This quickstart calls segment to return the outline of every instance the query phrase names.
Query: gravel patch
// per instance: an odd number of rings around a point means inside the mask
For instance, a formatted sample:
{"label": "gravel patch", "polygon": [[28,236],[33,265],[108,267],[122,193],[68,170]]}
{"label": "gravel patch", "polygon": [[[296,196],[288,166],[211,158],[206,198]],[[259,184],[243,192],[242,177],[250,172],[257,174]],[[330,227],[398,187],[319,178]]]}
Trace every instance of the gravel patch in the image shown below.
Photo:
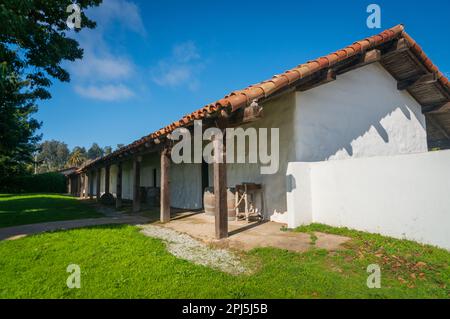
{"label": "gravel patch", "polygon": [[151,225],[140,225],[141,231],[146,236],[162,239],[166,244],[168,251],[175,256],[179,258],[193,262],[193,263],[209,267],[228,273],[236,275],[250,272],[242,263],[238,256],[227,250],[223,249],[213,249],[206,244],[187,235],[167,228]]}

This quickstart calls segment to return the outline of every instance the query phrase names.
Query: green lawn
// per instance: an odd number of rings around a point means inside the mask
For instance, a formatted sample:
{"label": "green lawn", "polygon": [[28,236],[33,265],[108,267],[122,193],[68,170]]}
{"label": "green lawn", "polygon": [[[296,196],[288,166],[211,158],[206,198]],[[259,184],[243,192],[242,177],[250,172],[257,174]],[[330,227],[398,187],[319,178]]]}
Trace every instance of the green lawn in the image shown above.
{"label": "green lawn", "polygon": [[102,215],[96,211],[93,207],[74,198],[69,196],[54,194],[0,194],[0,227],[6,227],[27,224],[37,223],[49,221],[55,221],[96,217],[101,217]]}
{"label": "green lawn", "polygon": [[[0,241],[0,298],[233,298],[450,298],[450,252],[429,246],[346,229],[314,224],[294,230],[309,233],[311,237],[311,250],[302,254],[276,249],[256,249],[242,255],[243,262],[253,269],[253,274],[234,276],[176,258],[167,252],[163,243],[159,240],[146,237],[138,232],[138,228],[131,226],[104,226],[46,233],[9,241]],[[39,222],[100,216],[93,207],[68,196],[44,194],[29,194],[25,195],[0,195],[0,227]],[[341,251],[329,252],[315,248],[315,231],[344,235],[352,238]],[[81,268],[81,289],[69,289],[66,285],[67,274],[66,269],[69,264],[78,264]],[[366,284],[368,275],[366,271],[368,264],[378,264],[381,268],[381,289],[369,289]]]}
{"label": "green lawn", "polygon": [[[315,225],[300,231],[310,232],[319,228],[323,231],[344,233],[354,238],[343,251],[329,252],[312,247],[311,251],[302,254],[276,249],[257,249],[242,255],[243,260],[255,269],[254,274],[234,276],[176,258],[167,252],[161,241],[143,236],[135,226],[103,226],[42,234],[11,241],[0,242],[0,298],[220,298],[418,298],[449,298],[449,266],[450,254],[446,251],[409,242],[356,232]],[[381,289],[368,289],[366,285],[366,266],[374,262],[379,263],[382,270]],[[70,289],[66,287],[67,266],[72,263],[81,266],[81,289]]]}

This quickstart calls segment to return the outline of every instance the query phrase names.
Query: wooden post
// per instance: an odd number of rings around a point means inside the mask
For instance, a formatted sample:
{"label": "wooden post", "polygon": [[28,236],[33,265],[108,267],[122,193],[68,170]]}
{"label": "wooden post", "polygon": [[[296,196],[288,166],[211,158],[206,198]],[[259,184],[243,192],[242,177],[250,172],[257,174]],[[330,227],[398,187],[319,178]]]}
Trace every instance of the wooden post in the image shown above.
{"label": "wooden post", "polygon": [[84,176],[83,188],[84,190],[83,198],[88,198],[88,187],[89,177],[87,173],[85,173]]}
{"label": "wooden post", "polygon": [[164,223],[170,221],[170,189],[169,180],[170,158],[170,150],[166,148],[162,150],[160,162],[161,166],[160,187],[161,185],[160,194],[160,221]]}
{"label": "wooden post", "polygon": [[140,202],[140,167],[141,157],[136,157],[133,162],[133,175],[134,179],[133,192],[133,206],[132,211],[135,212],[139,212],[141,207]]}
{"label": "wooden post", "polygon": [[228,236],[227,204],[227,186],[226,177],[225,140],[226,140],[224,135],[223,141],[215,137],[213,141],[214,151],[214,162],[213,166],[214,174],[214,186],[215,208],[215,235],[217,239],[227,238]]}
{"label": "wooden post", "polygon": [[93,180],[94,174],[93,170],[92,172],[91,170],[89,173],[89,199],[92,200],[93,198],[93,188],[94,182],[93,184],[94,178]]}
{"label": "wooden post", "polygon": [[68,194],[71,195],[72,195],[72,178],[70,174],[67,178],[68,182]]}
{"label": "wooden post", "polygon": [[105,168],[105,193],[109,193],[110,179],[110,165],[107,165]]}
{"label": "wooden post", "polygon": [[79,183],[80,179],[80,174],[77,174],[75,179],[76,183],[75,192],[75,196],[78,197],[79,195],[79,189],[80,181]]}
{"label": "wooden post", "polygon": [[79,194],[78,194],[80,198],[83,198],[84,184],[84,173],[80,173],[79,178]]}
{"label": "wooden post", "polygon": [[98,168],[96,174],[96,199],[98,203],[100,200],[101,194],[100,190],[101,184],[101,168]]}
{"label": "wooden post", "polygon": [[117,164],[118,168],[117,172],[116,189],[116,208],[119,209],[122,207],[122,163],[120,162]]}

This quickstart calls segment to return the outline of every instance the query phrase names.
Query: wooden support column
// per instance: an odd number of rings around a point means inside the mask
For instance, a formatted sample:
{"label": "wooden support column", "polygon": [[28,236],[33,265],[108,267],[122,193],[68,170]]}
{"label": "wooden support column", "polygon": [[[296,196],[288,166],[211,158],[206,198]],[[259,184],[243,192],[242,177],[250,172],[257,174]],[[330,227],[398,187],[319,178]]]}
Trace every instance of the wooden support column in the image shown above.
{"label": "wooden support column", "polygon": [[84,184],[84,173],[80,173],[79,178],[79,192],[78,196],[81,198],[83,198]]}
{"label": "wooden support column", "polygon": [[83,191],[84,189],[83,198],[85,198],[85,200],[88,196],[88,187],[89,177],[87,173],[84,174]]}
{"label": "wooden support column", "polygon": [[98,168],[96,174],[96,199],[99,203],[101,195],[100,189],[101,185],[101,168]]}
{"label": "wooden support column", "polygon": [[116,184],[116,208],[119,209],[122,207],[122,164],[120,161],[117,166],[118,166]]}
{"label": "wooden support column", "polygon": [[133,190],[133,206],[132,211],[135,212],[139,212],[141,207],[140,198],[140,167],[141,157],[139,156],[133,160],[133,175],[134,179]]}
{"label": "wooden support column", "polygon": [[80,178],[81,180],[80,174],[77,174],[75,180],[76,182],[75,193],[74,195],[78,197],[79,196],[80,182]]}
{"label": "wooden support column", "polygon": [[164,223],[170,221],[170,187],[169,183],[170,161],[170,150],[166,148],[162,150],[160,162],[161,162],[161,172],[160,181],[161,185],[160,194],[160,221]]}
{"label": "wooden support column", "polygon": [[71,195],[72,193],[72,178],[70,174],[67,178],[68,182],[67,191],[68,189],[68,194]]}
{"label": "wooden support column", "polygon": [[89,199],[93,200],[93,196],[94,192],[93,191],[94,181],[93,176],[94,178],[94,173],[95,172],[91,171],[89,173]]}
{"label": "wooden support column", "polygon": [[213,166],[214,174],[214,186],[215,208],[215,235],[217,239],[227,238],[228,236],[227,204],[227,189],[226,172],[225,141],[226,139],[224,135],[223,141],[215,137],[213,141],[214,149],[214,162]]}
{"label": "wooden support column", "polygon": [[110,179],[110,165],[107,165],[105,168],[105,193],[109,193]]}

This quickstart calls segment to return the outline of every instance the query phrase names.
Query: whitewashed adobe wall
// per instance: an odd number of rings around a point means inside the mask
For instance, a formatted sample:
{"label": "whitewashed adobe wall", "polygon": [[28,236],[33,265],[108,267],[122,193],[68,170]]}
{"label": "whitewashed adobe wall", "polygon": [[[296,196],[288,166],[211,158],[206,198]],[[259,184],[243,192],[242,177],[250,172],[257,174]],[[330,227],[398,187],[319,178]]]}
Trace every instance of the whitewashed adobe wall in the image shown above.
{"label": "whitewashed adobe wall", "polygon": [[[154,153],[143,156],[141,164],[140,181],[140,186],[153,187],[155,186],[160,187],[160,173],[159,154]],[[133,170],[133,165],[132,161],[128,161],[123,163],[122,183],[122,198],[132,200],[133,196],[133,187],[134,183]],[[156,179],[157,185],[153,185],[153,180],[154,169],[156,169]],[[112,182],[114,179],[114,185],[116,182],[116,177],[110,177]],[[115,184],[112,189],[115,195],[116,189]],[[116,176],[117,172],[117,168],[116,166],[114,174]]]}
{"label": "whitewashed adobe wall", "polygon": [[426,152],[427,148],[425,116],[421,113],[421,106],[405,91],[397,91],[397,82],[380,64],[376,63],[346,73],[338,76],[336,80],[304,92],[298,92],[296,97],[295,134],[296,161],[306,162],[343,159],[353,157],[361,157]]}
{"label": "whitewashed adobe wall", "polygon": [[201,209],[203,206],[203,198],[201,164],[187,163],[176,164],[172,163],[170,169],[169,181],[170,185],[170,199],[172,207],[186,209]]}
{"label": "whitewashed adobe wall", "polygon": [[389,156],[309,163],[290,163],[287,174],[290,187],[287,198],[288,202],[288,227],[292,228],[313,222],[336,226],[342,226],[399,238],[409,239],[450,249],[450,150],[425,153],[393,156]]}
{"label": "whitewashed adobe wall", "polygon": [[[338,76],[336,80],[304,92],[296,92],[295,97],[295,112],[293,116],[293,149],[295,150],[294,161],[303,162],[325,161],[386,155],[417,153],[427,151],[426,127],[424,116],[421,112],[421,106],[405,91],[397,91],[397,82],[380,64],[376,63],[346,73]],[[288,214],[278,214],[274,220],[287,223]],[[297,196],[308,196],[307,192]]]}
{"label": "whitewashed adobe wall", "polygon": [[[201,187],[201,164],[177,164],[171,163],[170,177],[171,205],[172,207],[188,209],[202,209],[202,197],[203,193]],[[151,187],[160,187],[160,161],[158,152],[143,156],[141,164],[140,186]],[[122,198],[132,200],[133,196],[133,187],[134,183],[133,170],[133,165],[132,161],[127,161],[122,164],[123,169],[122,182]],[[117,173],[118,168],[117,165],[111,165],[110,170],[110,192],[117,197],[116,191]],[[103,195],[105,190],[105,169],[101,168],[100,185],[101,195]],[[94,176],[94,196],[96,193],[96,176]],[[156,172],[156,185],[154,185],[154,175]]]}
{"label": "whitewashed adobe wall", "polygon": [[133,197],[132,191],[133,189],[133,178],[132,169],[133,165],[131,161],[127,161],[122,164],[122,198],[125,199],[130,199],[130,201]]}
{"label": "whitewashed adobe wall", "polygon": [[[176,164],[172,163],[170,169],[170,184],[171,206],[176,208],[191,209],[202,209],[201,169],[201,164]],[[158,153],[153,153],[143,156],[141,164],[140,186],[151,187],[160,187],[160,161]],[[125,199],[132,199],[133,195],[133,187],[134,183],[133,170],[133,165],[131,161],[123,163],[122,196]],[[117,168],[114,164],[111,168],[111,183],[110,190],[116,196],[116,180]],[[156,169],[156,185],[154,185],[154,177]]]}
{"label": "whitewashed adobe wall", "polygon": [[[287,222],[286,185],[285,175],[288,163],[294,161],[315,161],[421,152],[427,151],[425,121],[418,104],[407,92],[397,90],[395,80],[378,64],[373,64],[339,76],[335,81],[304,92],[290,93],[273,100],[264,103],[264,118],[250,125],[258,128],[263,127],[269,129],[275,127],[280,128],[280,155],[278,173],[271,175],[260,175],[260,164],[227,164],[227,182],[229,187],[246,182],[262,183],[264,187],[264,212],[266,218],[281,222]],[[197,209],[201,207],[201,164],[172,165],[170,177],[171,203],[173,207]],[[158,184],[160,171],[158,154],[144,157],[141,175],[141,186],[151,186],[153,168],[157,169]],[[123,169],[123,198],[132,199],[133,179],[131,162],[126,162]],[[209,175],[212,187],[213,172],[210,166]],[[109,188],[115,193],[115,183]]]}
{"label": "whitewashed adobe wall", "polygon": [[[260,198],[255,199],[258,208],[263,210],[265,218],[271,218],[277,222],[279,216],[283,216],[286,211],[286,185],[285,178],[288,161],[289,162],[295,159],[294,144],[293,119],[295,107],[295,95],[291,93],[263,104],[264,110],[264,117],[253,123],[241,127],[245,129],[250,126],[257,128],[267,128],[269,138],[271,128],[279,128],[279,169],[275,174],[267,175],[262,175],[260,172],[261,163],[242,163],[227,164],[227,183],[228,187],[233,187],[244,182],[253,183],[259,183],[263,184],[264,190],[264,202],[263,207],[260,207]],[[209,171],[209,185],[213,186],[213,168],[210,164]],[[270,138],[268,144],[270,148]],[[248,148],[246,151],[248,158]]]}

